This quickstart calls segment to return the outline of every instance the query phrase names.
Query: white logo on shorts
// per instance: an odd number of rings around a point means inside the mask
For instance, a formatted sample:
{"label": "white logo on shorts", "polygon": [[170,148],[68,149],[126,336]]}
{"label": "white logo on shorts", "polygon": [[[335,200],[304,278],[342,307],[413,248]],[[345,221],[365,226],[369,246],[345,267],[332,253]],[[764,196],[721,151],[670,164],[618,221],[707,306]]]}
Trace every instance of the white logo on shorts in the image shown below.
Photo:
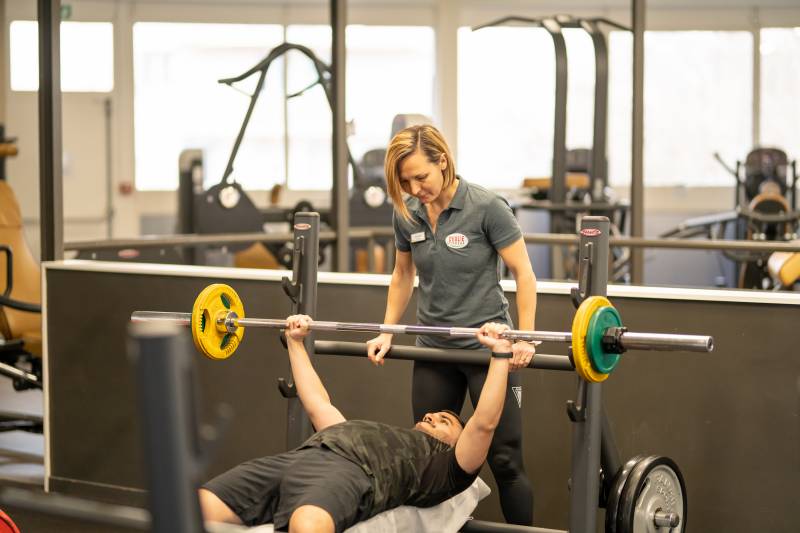
{"label": "white logo on shorts", "polygon": [[446,242],[447,246],[454,249],[458,249],[466,247],[469,241],[467,237],[463,234],[459,233],[454,233],[446,236]]}
{"label": "white logo on shorts", "polygon": [[522,398],[522,386],[512,386],[512,391],[517,401],[519,408],[521,408]]}

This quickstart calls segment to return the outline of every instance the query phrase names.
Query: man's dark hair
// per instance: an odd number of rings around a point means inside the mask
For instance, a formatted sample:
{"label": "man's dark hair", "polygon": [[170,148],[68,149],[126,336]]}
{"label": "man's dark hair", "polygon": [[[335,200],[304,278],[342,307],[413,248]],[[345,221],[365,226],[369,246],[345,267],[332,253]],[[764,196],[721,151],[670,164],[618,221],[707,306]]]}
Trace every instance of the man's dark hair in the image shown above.
{"label": "man's dark hair", "polygon": [[456,418],[456,419],[460,424],[462,428],[462,431],[465,427],[466,423],[458,414],[453,411],[446,409],[444,409],[440,412],[444,412],[449,414]]}

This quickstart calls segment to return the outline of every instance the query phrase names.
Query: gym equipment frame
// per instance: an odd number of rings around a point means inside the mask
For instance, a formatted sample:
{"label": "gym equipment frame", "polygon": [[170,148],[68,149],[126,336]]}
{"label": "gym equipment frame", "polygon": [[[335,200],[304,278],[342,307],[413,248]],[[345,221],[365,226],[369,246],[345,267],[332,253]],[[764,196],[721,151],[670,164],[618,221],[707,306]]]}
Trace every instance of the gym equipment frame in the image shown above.
{"label": "gym equipment frame", "polygon": [[[579,325],[602,318],[595,309],[584,311],[584,304],[606,299],[609,221],[606,217],[584,217],[581,230],[579,287],[572,289],[572,299],[578,310],[571,336],[554,332],[512,332],[511,337],[533,340],[573,341],[570,357],[537,355],[532,366],[564,370],[577,370],[580,376],[575,400],[568,401],[567,411],[573,426],[569,532],[588,532],[596,530],[597,504],[606,508],[606,531],[628,533],[641,526],[682,532],[686,525],[687,498],[683,478],[676,464],[668,458],[655,456],[637,456],[622,465],[607,415],[603,407],[601,383],[608,375],[591,369],[597,361],[580,354],[585,349],[574,341],[579,338],[588,345],[591,340]],[[284,288],[294,303],[293,312],[313,313],[316,302],[316,251],[318,247],[318,226],[300,218],[296,224],[295,268],[292,282],[284,277]],[[486,364],[489,360],[478,351],[433,350],[424,348],[393,347],[388,356],[415,360],[427,358],[456,363]],[[714,341],[709,337],[671,336],[655,337],[646,333],[637,347],[711,351]],[[192,326],[193,336],[198,330],[195,317],[209,315],[204,314],[136,312],[132,316],[133,322]],[[311,354],[364,356],[364,345],[359,343],[313,342],[309,334],[306,345]],[[214,324],[225,337],[243,325],[253,326],[280,327],[285,323],[279,320],[232,318],[229,311]],[[383,325],[322,322],[315,329],[330,331],[382,331]],[[423,326],[391,326],[404,333],[459,335],[475,334],[459,328],[430,328]],[[302,440],[291,442],[293,436],[305,435],[310,427],[304,417],[289,417],[288,424],[289,446],[297,445]],[[209,298],[216,299],[225,286],[212,284],[198,297],[194,311]],[[494,525],[468,524],[463,531],[494,531]],[[292,399],[291,386],[279,379],[280,392]],[[546,531],[539,528],[504,526],[507,531]],[[233,311],[241,302],[229,301],[223,307]],[[238,299],[235,294],[227,293],[231,300]],[[224,359],[231,353],[220,352]],[[602,337],[610,336],[604,329]],[[625,344],[624,337],[616,341]],[[235,349],[238,342],[229,344]]]}

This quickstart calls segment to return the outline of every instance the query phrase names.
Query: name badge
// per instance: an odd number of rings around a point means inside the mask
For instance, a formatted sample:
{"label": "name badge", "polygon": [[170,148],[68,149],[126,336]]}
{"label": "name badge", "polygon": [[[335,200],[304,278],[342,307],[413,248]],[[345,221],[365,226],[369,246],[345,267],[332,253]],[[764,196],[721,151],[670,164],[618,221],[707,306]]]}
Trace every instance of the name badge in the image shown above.
{"label": "name badge", "polygon": [[411,243],[415,243],[420,242],[425,240],[426,236],[425,232],[423,231],[424,232],[419,232],[411,234]]}
{"label": "name badge", "polygon": [[454,233],[446,236],[446,245],[451,248],[456,249],[460,249],[465,247],[469,244],[469,240],[464,234],[458,233]]}

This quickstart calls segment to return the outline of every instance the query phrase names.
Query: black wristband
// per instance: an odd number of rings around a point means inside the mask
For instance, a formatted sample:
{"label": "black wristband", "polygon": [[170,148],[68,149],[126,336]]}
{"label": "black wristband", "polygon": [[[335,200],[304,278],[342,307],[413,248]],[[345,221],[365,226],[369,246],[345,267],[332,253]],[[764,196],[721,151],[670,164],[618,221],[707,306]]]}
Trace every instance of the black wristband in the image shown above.
{"label": "black wristband", "polygon": [[496,352],[492,351],[491,353],[491,357],[493,358],[504,359],[510,359],[514,356],[512,352]]}

